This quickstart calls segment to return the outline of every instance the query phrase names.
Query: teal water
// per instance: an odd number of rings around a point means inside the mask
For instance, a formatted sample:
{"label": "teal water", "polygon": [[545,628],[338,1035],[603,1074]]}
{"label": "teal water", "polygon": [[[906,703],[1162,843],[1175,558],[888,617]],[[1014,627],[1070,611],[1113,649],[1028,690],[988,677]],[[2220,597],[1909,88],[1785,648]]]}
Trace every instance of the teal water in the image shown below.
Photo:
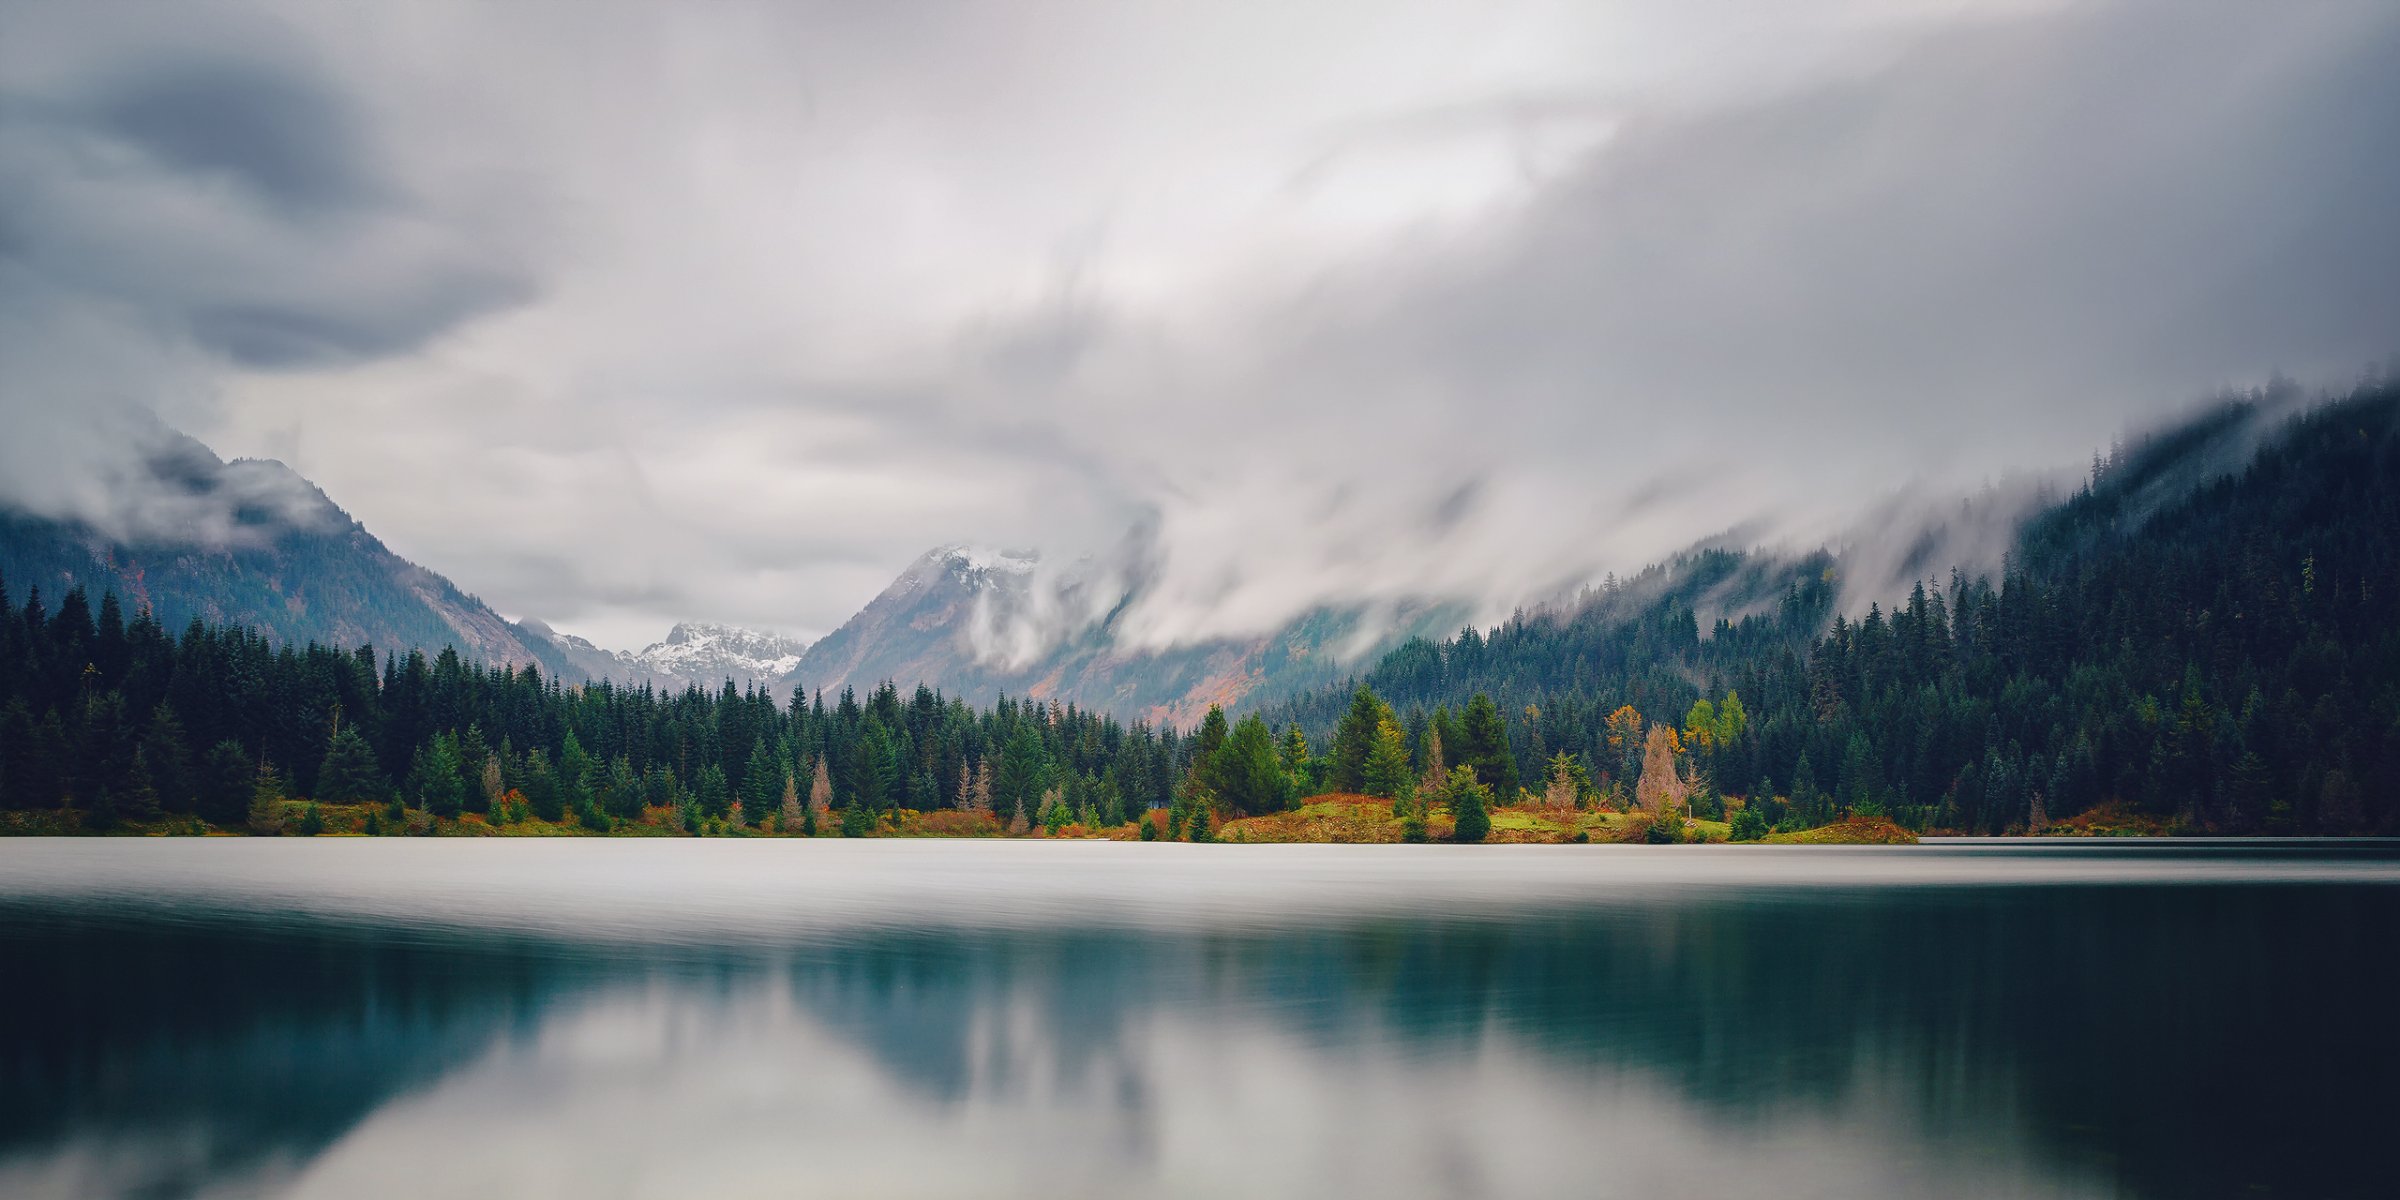
{"label": "teal water", "polygon": [[2384,844],[1960,844],[1884,848],[1280,847],[942,842],[98,839],[0,842],[0,1197],[1562,1196],[1991,1197],[2391,1196],[2400,1077],[2400,852]]}

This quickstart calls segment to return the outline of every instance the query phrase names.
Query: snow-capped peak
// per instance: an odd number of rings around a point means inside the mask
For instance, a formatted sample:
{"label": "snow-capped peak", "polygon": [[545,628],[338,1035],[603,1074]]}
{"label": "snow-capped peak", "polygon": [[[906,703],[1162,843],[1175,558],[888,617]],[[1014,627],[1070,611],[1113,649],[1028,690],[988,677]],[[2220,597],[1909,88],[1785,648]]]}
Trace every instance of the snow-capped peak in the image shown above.
{"label": "snow-capped peak", "polygon": [[772,683],[790,674],[798,665],[807,642],[724,624],[686,622],[676,624],[663,641],[654,643],[639,652],[624,656],[629,662],[653,672],[702,684],[719,683],[726,680]]}
{"label": "snow-capped peak", "polygon": [[959,566],[971,572],[997,572],[1022,575],[1032,572],[1038,563],[1038,553],[1028,550],[1001,549],[967,544],[957,544],[938,548],[933,554],[945,561]]}

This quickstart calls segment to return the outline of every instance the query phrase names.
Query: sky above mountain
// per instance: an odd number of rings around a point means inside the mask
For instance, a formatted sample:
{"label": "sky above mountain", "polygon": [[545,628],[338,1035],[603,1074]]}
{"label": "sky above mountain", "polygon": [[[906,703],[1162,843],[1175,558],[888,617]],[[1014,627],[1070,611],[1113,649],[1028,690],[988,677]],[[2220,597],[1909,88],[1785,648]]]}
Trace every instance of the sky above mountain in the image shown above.
{"label": "sky above mountain", "polygon": [[144,408],[228,453],[285,459],[391,544],[504,610],[627,649],[688,618],[817,635],[840,623],[931,544],[1021,545],[1147,580],[1127,636],[1155,643],[1259,630],[1310,606],[1420,596],[1505,605],[1714,536],[1802,543],[2039,468],[2071,468],[2118,433],[2274,372],[2336,386],[2400,352],[2400,9],[2384,1],[1506,3],[468,3],[118,6],[0,1],[0,500],[133,532],[155,519],[133,455]]}

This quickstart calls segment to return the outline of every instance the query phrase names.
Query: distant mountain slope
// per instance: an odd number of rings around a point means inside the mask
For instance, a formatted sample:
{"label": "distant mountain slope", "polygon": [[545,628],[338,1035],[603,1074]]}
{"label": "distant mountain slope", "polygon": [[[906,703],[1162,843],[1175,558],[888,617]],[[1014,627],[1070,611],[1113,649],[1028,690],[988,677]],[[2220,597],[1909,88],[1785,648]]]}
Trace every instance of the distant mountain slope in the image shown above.
{"label": "distant mountain slope", "polygon": [[755,687],[777,688],[796,670],[807,642],[728,625],[686,622],[674,625],[666,638],[637,652],[609,651],[579,637],[559,632],[538,621],[527,621],[523,628],[548,640],[585,675],[631,686],[647,685],[678,692],[689,686],[715,691],[728,681],[745,690]]}
{"label": "distant mountain slope", "polygon": [[[2232,833],[2400,832],[2400,383],[2385,383],[2309,408],[2272,393],[2221,405],[2103,458],[2085,487],[2032,514],[2002,571],[1935,578],[1856,615],[1836,602],[1852,561],[1835,552],[1793,561],[1730,551],[1697,552],[1574,605],[1526,614],[1489,632],[1403,644],[1360,677],[1415,725],[1486,693],[1505,717],[1519,779],[1540,779],[1552,754],[1578,753],[1602,785],[1627,789],[1644,767],[1640,738],[1620,738],[1621,715],[1683,728],[1694,768],[1729,793],[1776,797],[1775,814],[1804,823],[1843,811],[1887,812],[1913,827],[1998,833],[2096,812],[2151,827]],[[1265,717],[1326,737],[1352,700],[1332,687],[1268,707]],[[1742,719],[1721,718],[1736,693]]]}
{"label": "distant mountain slope", "polygon": [[172,634],[192,620],[252,626],[276,641],[426,651],[453,647],[472,661],[538,666],[545,674],[577,680],[587,677],[550,641],[503,618],[442,576],[397,556],[308,481],[277,461],[223,461],[196,441],[179,437],[152,464],[163,486],[193,497],[274,495],[276,503],[236,503],[232,527],[128,542],[112,539],[86,524],[0,510],[0,575],[18,604],[36,587],[52,606],[70,588],[80,586],[94,597],[113,589],[129,612],[147,607]]}
{"label": "distant mountain slope", "polygon": [[1362,631],[1362,613],[1315,610],[1268,636],[1221,639],[1158,651],[1129,650],[1116,645],[1112,615],[1051,643],[1008,656],[974,642],[979,624],[988,640],[1006,641],[1006,615],[1034,602],[1034,557],[954,546],[935,549],[916,561],[855,617],[805,651],[788,682],[813,690],[866,689],[889,679],[905,689],[923,682],[979,704],[1002,695],[1068,702],[1128,719],[1190,726],[1213,704],[1252,704],[1332,681],[1406,636],[1455,627],[1458,613],[1436,607],[1411,611],[1387,632],[1368,634],[1363,656],[1339,653]]}

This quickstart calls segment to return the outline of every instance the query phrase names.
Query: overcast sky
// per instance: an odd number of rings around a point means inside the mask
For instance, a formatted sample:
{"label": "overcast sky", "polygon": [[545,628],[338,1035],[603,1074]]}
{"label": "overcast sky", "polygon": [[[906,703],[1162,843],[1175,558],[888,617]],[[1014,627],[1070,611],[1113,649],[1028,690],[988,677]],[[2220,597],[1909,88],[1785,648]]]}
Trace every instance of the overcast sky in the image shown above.
{"label": "overcast sky", "polygon": [[1138,560],[1157,575],[1130,627],[1152,641],[1266,627],[1310,603],[1429,595],[1502,605],[1729,530],[1771,541],[1822,538],[1900,495],[1970,492],[2012,471],[2076,466],[2118,432],[2273,372],[2338,385],[2400,349],[2400,6],[2384,2],[1717,1],[698,4],[0,4],[0,492],[14,503],[124,524],[138,502],[114,405],[146,406],[225,453],[287,460],[397,549],[510,613],[632,648],[685,618],[821,634],[933,544],[972,541]]}

